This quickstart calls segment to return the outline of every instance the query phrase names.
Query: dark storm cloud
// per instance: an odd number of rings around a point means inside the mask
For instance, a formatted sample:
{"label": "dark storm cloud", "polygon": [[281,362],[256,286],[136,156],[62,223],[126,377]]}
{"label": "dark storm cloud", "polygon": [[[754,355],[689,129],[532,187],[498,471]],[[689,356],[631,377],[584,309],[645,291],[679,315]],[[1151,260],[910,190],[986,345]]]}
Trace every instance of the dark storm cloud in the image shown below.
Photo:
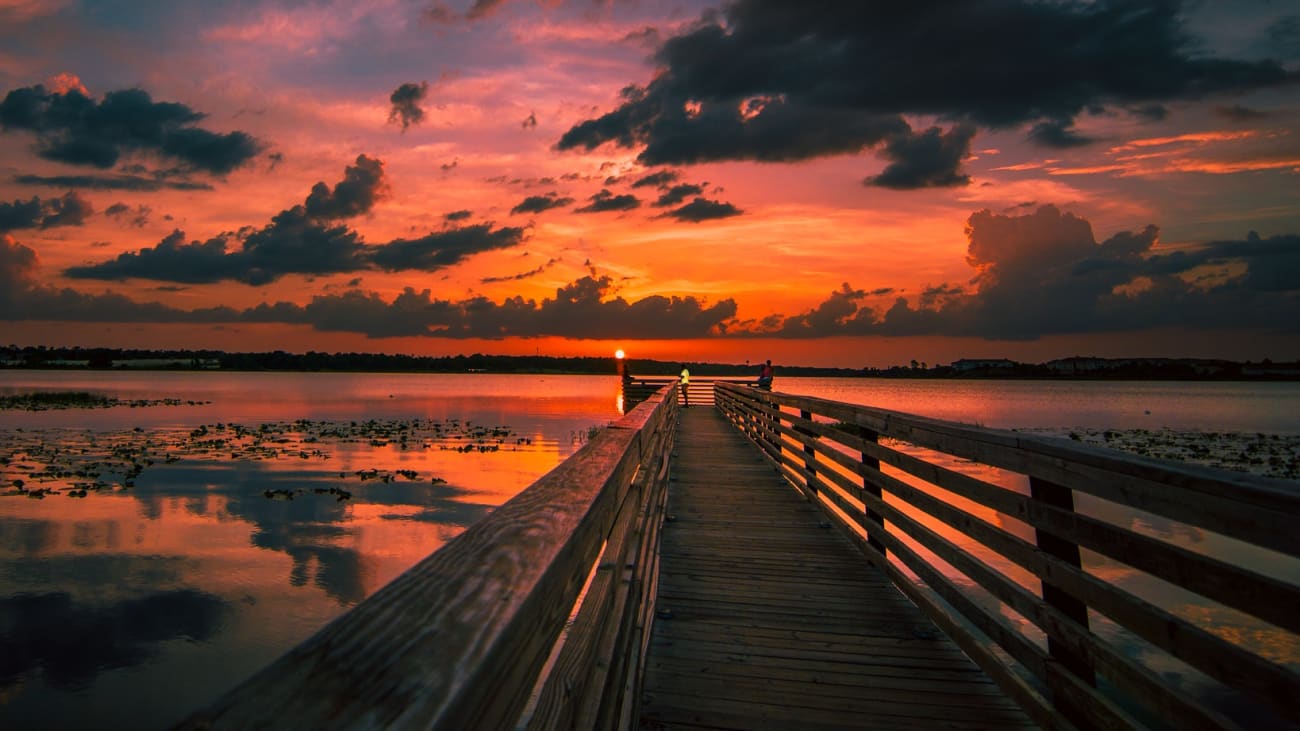
{"label": "dark storm cloud", "polygon": [[205,241],[188,241],[178,229],[154,246],[121,254],[112,260],[65,270],[66,277],[113,280],[137,278],[193,284],[231,280],[253,285],[267,284],[287,274],[326,275],[381,268],[388,270],[417,269],[431,271],[452,265],[475,253],[514,245],[522,241],[523,229],[507,228],[493,230],[486,224],[446,230],[413,240],[399,239],[383,244],[367,245],[356,231],[335,221],[368,213],[386,189],[381,161],[360,155],[332,190],[323,181],[314,185],[304,204],[277,213],[265,227],[218,235]]}
{"label": "dark storm cloud", "polygon": [[382,161],[362,155],[357,156],[355,164],[346,167],[343,180],[337,183],[332,192],[324,182],[316,182],[304,204],[308,218],[320,220],[346,219],[368,213],[387,190]]}
{"label": "dark storm cloud", "polygon": [[177,163],[187,168],[223,176],[248,162],[260,152],[262,144],[244,132],[217,133],[195,126],[206,116],[180,103],[155,102],[148,93],[138,88],[110,92],[99,102],[74,89],[62,93],[47,91],[43,85],[10,90],[0,104],[0,129],[6,132],[27,131],[36,135],[36,151],[42,158],[74,165],[111,168],[125,155],[142,154]]}
{"label": "dark storm cloud", "polygon": [[970,154],[970,144],[976,130],[970,125],[956,125],[945,134],[935,126],[920,134],[902,133],[889,138],[880,154],[892,161],[880,175],[865,179],[864,184],[895,189],[912,189],[969,185],[970,177],[959,172],[961,161]]}
{"label": "dark storm cloud", "polygon": [[703,190],[703,186],[692,184],[677,184],[663,191],[659,197],[652,205],[655,207],[666,207],[679,205],[689,197],[702,194]]}
{"label": "dark storm cloud", "polygon": [[614,211],[625,211],[637,208],[640,204],[639,199],[630,194],[615,195],[605,188],[589,198],[590,204],[574,210],[579,213],[594,213]]}
{"label": "dark storm cloud", "polygon": [[1120,232],[1098,244],[1088,221],[1049,205],[1018,217],[982,210],[969,216],[967,262],[976,270],[970,288],[948,285],[927,288],[914,304],[901,297],[881,312],[862,304],[867,294],[846,284],[811,312],[788,318],[772,329],[777,336],[808,337],[855,334],[902,335],[946,335],[1026,340],[1054,334],[1134,331],[1165,327],[1292,333],[1300,331],[1300,236],[1288,235],[1265,238],[1252,234],[1238,241],[1217,241],[1165,254],[1157,247],[1159,230],[1153,225],[1136,232]]}
{"label": "dark storm cloud", "polygon": [[0,202],[0,233],[22,229],[46,229],[58,226],[82,225],[93,212],[91,203],[72,190],[60,198],[44,199],[34,197],[27,201],[16,200],[11,203]]}
{"label": "dark storm cloud", "polygon": [[669,212],[663,215],[685,222],[697,223],[704,221],[726,218],[740,215],[744,212],[730,203],[711,200],[697,197],[690,203]]}
{"label": "dark storm cloud", "polygon": [[1048,122],[1066,131],[1080,113],[1203,98],[1295,83],[1297,75],[1274,62],[1209,57],[1183,27],[1184,2],[987,0],[959,3],[931,0],[903,3],[843,3],[793,4],[780,0],[736,0],[659,46],[655,59],[661,70],[644,86],[627,86],[616,109],[573,126],[558,140],[560,149],[591,149],[606,143],[639,150],[642,164],[680,164],[719,160],[789,161],[862,151],[908,130],[900,115],[930,115],[996,129]]}
{"label": "dark storm cloud", "polygon": [[25,174],[14,176],[15,182],[26,185],[40,185],[53,187],[78,188],[97,190],[122,190],[146,192],[153,192],[165,189],[182,190],[214,190],[211,184],[181,179],[176,181],[162,176],[147,176],[125,174],[103,175],[86,175],[42,176]]}
{"label": "dark storm cloud", "polygon": [[411,125],[418,124],[423,121],[425,114],[421,104],[427,97],[429,89],[429,84],[423,81],[419,83],[403,83],[391,93],[390,98],[391,107],[388,119],[389,123],[400,123],[402,128],[403,132]]}
{"label": "dark storm cloud", "polygon": [[574,198],[566,197],[560,197],[555,191],[544,195],[534,196],[529,196],[511,209],[510,214],[515,215],[522,213],[540,213],[555,208],[566,206],[574,202]]}

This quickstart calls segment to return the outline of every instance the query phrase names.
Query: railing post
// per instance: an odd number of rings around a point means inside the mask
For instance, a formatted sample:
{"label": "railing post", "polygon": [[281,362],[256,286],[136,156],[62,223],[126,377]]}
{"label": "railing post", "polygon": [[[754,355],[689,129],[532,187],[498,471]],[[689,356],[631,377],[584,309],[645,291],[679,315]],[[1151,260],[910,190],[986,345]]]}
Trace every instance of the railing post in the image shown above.
{"label": "railing post", "polygon": [[[1089,626],[1087,607],[1084,602],[1058,587],[1046,581],[1041,581],[1042,597],[1049,604],[1086,630]],[[1071,489],[1036,477],[1029,476],[1031,498],[1050,506],[1074,512],[1073,493]],[[1095,672],[1086,659],[1049,636],[1048,641],[1049,654],[1063,666],[1089,685],[1096,686]],[[1082,568],[1080,552],[1078,545],[1040,529],[1034,529],[1037,546],[1044,552],[1077,568]]]}
{"label": "railing post", "polygon": [[[878,533],[884,533],[884,518],[868,506],[865,510],[866,518],[874,527],[868,526],[868,544],[882,555],[886,555],[886,547],[879,537]],[[864,476],[863,481],[864,492],[877,498],[883,500],[883,491],[880,485],[873,482]],[[859,436],[865,441],[871,443],[879,443],[879,433],[858,425]],[[866,467],[879,471],[881,462],[864,451],[861,454],[861,462]]]}
{"label": "railing post", "polygon": [[[804,454],[804,466],[807,473],[807,487],[812,492],[817,492],[816,477],[816,463],[815,448],[810,444],[804,444],[802,450]],[[811,411],[801,410],[800,414],[800,418],[811,422],[812,418]],[[815,436],[812,432],[798,427],[796,431],[806,436]]]}

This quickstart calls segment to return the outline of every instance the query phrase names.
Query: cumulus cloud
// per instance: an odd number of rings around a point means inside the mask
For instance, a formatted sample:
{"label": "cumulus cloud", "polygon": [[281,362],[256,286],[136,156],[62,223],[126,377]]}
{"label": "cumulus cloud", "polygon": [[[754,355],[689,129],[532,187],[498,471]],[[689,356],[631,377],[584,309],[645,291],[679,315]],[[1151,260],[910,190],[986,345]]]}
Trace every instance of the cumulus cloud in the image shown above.
{"label": "cumulus cloud", "polygon": [[679,179],[679,173],[671,170],[664,170],[648,174],[631,183],[630,188],[653,187],[661,188],[670,184]]}
{"label": "cumulus cloud", "polygon": [[959,172],[960,163],[970,154],[970,144],[975,132],[973,125],[956,125],[945,134],[935,126],[918,135],[910,131],[893,136],[885,144],[881,155],[892,161],[880,175],[865,179],[864,184],[895,189],[908,189],[961,186],[969,184],[970,177]]}
{"label": "cumulus cloud", "polygon": [[323,181],[314,185],[304,204],[307,217],[319,220],[347,219],[368,213],[387,191],[382,161],[363,155],[358,156],[354,164],[346,167],[343,180],[331,191]]}
{"label": "cumulus cloud", "polygon": [[633,195],[629,194],[616,195],[606,189],[602,190],[590,197],[588,205],[575,209],[579,213],[594,213],[616,211],[626,211],[640,207],[640,200]]}
{"label": "cumulus cloud", "polygon": [[421,105],[428,95],[429,85],[426,81],[418,83],[403,83],[391,93],[390,98],[391,107],[388,119],[389,124],[400,123],[403,132],[411,125],[418,124],[424,120],[425,112]]}
{"label": "cumulus cloud", "polygon": [[87,199],[74,191],[70,191],[62,197],[42,200],[39,196],[25,201],[0,202],[0,233],[22,229],[46,229],[59,226],[76,226],[83,225],[86,219],[93,214],[93,208]]}
{"label": "cumulus cloud", "polygon": [[666,207],[679,205],[689,197],[699,195],[704,192],[702,185],[690,184],[677,184],[667,188],[661,193],[659,197],[652,205],[655,207]]}
{"label": "cumulus cloud", "polygon": [[559,196],[555,191],[543,195],[529,196],[512,208],[510,213],[514,215],[525,213],[541,213],[551,209],[566,206],[574,202],[573,198]]}
{"label": "cumulus cloud", "polygon": [[851,334],[972,336],[993,339],[1031,339],[1054,334],[1137,331],[1170,326],[1267,332],[1300,332],[1300,235],[1283,235],[1264,238],[1252,233],[1242,240],[1216,241],[1168,253],[1158,248],[1159,229],[1152,224],[1140,231],[1120,232],[1098,243],[1087,220],[1047,204],[1020,216],[983,210],[971,214],[967,223],[967,261],[973,270],[970,288],[945,284],[927,288],[913,303],[900,296],[888,307],[877,309],[866,304],[867,293],[845,285],[812,311],[767,325],[775,336],[814,337]]}
{"label": "cumulus cloud", "polygon": [[268,225],[186,242],[184,233],[177,229],[154,246],[120,254],[115,259],[65,270],[68,277],[113,280],[137,278],[194,284],[231,280],[253,285],[263,285],[288,274],[325,275],[378,269],[393,270],[416,269],[431,271],[454,264],[475,253],[521,243],[524,229],[504,228],[493,230],[486,224],[443,230],[415,240],[400,239],[369,246],[356,231],[337,221],[368,213],[386,190],[382,162],[361,154],[333,189],[322,182],[315,184],[304,203],[277,213]]}
{"label": "cumulus cloud", "polygon": [[692,202],[667,213],[664,215],[684,222],[697,223],[704,221],[726,218],[740,215],[744,212],[730,203],[711,200],[697,197]]}
{"label": "cumulus cloud", "polygon": [[194,170],[222,176],[247,163],[260,152],[262,144],[248,134],[238,131],[221,134],[195,126],[206,117],[183,104],[154,101],[148,93],[138,88],[109,92],[98,102],[76,87],[56,92],[37,85],[9,91],[0,105],[0,129],[5,132],[24,131],[35,134],[37,153],[43,158],[63,163],[109,169],[127,155],[146,155]]}
{"label": "cumulus cloud", "polygon": [[[698,163],[719,160],[791,161],[859,152],[911,133],[902,115],[929,115],[982,128],[1034,127],[1036,141],[1055,146],[1083,141],[1071,126],[1079,114],[1112,108],[1133,109],[1220,94],[1226,95],[1294,83],[1296,75],[1275,62],[1209,57],[1184,28],[1184,3],[1176,0],[1155,3],[1015,0],[980,0],[957,4],[935,0],[900,3],[822,3],[810,8],[773,0],[736,0],[661,43],[654,58],[659,69],[649,83],[625,87],[620,103],[608,113],[577,123],[559,138],[560,149],[591,149],[607,143],[639,150],[638,160],[647,165]],[[891,154],[902,155],[913,150],[903,147]],[[908,169],[917,164],[895,160]]]}
{"label": "cumulus cloud", "polygon": [[412,336],[447,338],[563,337],[585,339],[631,338],[684,339],[724,335],[735,318],[736,304],[731,298],[710,305],[694,297],[650,296],[632,302],[613,294],[610,277],[585,277],[556,290],[555,296],[538,301],[515,296],[498,302],[480,296],[459,300],[439,299],[428,289],[418,291],[409,287],[389,301],[377,293],[351,289],[341,293],[316,295],[305,306],[286,302],[264,303],[242,310],[224,307],[182,310],[155,302],[139,303],[115,293],[94,294],[36,286],[31,274],[36,262],[33,251],[6,238],[0,241],[0,283],[12,284],[0,291],[0,319],[13,320],[23,319],[107,322],[274,323],[307,325],[317,330],[358,333],[373,338]]}

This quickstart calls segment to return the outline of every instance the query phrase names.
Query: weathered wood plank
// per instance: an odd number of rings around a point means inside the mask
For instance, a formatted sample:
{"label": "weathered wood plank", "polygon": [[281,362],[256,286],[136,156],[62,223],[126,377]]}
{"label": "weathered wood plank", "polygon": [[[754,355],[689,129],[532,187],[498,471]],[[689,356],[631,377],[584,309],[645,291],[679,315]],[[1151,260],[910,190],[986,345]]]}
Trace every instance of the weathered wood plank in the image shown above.
{"label": "weathered wood plank", "polygon": [[1033,724],[987,677],[837,531],[829,530],[823,514],[787,483],[713,410],[693,410],[683,413],[667,511],[676,518],[664,528],[656,617],[644,676],[641,728],[668,728],[677,723],[715,728],[1028,728]]}

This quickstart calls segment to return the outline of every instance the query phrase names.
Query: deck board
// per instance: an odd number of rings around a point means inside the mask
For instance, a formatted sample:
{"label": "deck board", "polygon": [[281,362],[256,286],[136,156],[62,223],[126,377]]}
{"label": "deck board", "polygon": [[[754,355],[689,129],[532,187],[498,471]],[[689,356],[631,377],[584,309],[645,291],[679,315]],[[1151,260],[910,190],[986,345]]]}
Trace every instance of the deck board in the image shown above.
{"label": "deck board", "polygon": [[819,510],[802,498],[714,408],[683,409],[668,501],[670,520],[664,529],[657,606],[643,686],[640,727],[647,730],[728,729],[1032,729],[1031,720],[837,531],[829,528]]}

